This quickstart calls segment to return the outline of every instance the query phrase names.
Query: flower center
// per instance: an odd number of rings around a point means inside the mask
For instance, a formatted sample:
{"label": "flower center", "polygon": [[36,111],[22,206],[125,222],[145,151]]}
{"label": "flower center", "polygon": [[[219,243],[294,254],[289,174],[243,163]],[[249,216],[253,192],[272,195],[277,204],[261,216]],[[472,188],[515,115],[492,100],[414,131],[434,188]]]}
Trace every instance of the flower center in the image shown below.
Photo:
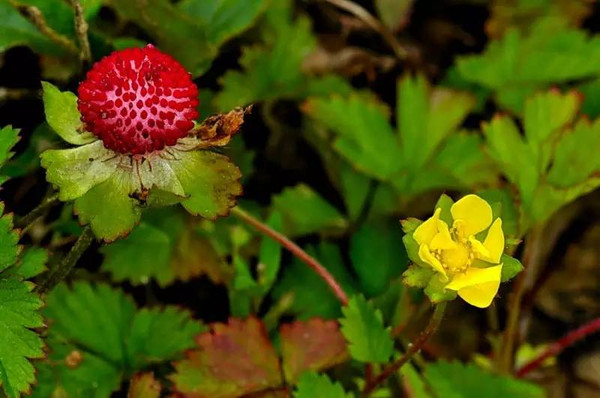
{"label": "flower center", "polygon": [[467,270],[471,263],[473,257],[469,247],[461,244],[457,244],[455,248],[452,249],[442,250],[439,256],[440,261],[446,270],[452,273],[457,272],[463,272]]}

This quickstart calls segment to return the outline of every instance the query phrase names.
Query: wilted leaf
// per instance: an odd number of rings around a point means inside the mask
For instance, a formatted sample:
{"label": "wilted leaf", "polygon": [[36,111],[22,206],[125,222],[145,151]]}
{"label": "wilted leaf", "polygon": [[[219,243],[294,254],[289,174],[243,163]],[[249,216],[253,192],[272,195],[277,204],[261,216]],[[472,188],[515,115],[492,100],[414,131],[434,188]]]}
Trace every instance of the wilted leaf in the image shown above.
{"label": "wilted leaf", "polygon": [[280,341],[283,360],[283,368],[286,380],[291,383],[295,382],[301,374],[307,371],[322,371],[345,361],[348,355],[344,338],[336,321],[325,321],[316,317],[305,322],[297,321],[293,323],[282,325],[280,329]]}
{"label": "wilted leaf", "polygon": [[161,390],[161,386],[160,382],[155,379],[153,373],[143,373],[135,375],[131,380],[128,393],[127,398],[159,398]]}

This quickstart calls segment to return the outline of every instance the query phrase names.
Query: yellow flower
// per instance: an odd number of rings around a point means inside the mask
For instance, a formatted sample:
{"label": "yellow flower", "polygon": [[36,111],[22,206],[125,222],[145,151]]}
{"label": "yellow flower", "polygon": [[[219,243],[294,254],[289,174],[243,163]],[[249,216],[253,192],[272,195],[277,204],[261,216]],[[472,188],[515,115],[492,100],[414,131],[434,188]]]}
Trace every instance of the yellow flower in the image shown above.
{"label": "yellow flower", "polygon": [[[501,278],[502,265],[500,259],[504,250],[504,235],[502,229],[502,222],[500,218],[493,220],[492,209],[486,201],[475,195],[467,195],[451,206],[450,211],[453,220],[451,227],[444,221],[440,219],[442,208],[436,209],[434,215],[419,226],[414,232],[413,237],[419,245],[418,257],[439,273],[441,279],[447,282],[444,288],[457,291],[458,295],[468,303],[479,308],[485,308],[490,305],[498,290]],[[475,236],[487,229],[487,236],[481,241]]]}

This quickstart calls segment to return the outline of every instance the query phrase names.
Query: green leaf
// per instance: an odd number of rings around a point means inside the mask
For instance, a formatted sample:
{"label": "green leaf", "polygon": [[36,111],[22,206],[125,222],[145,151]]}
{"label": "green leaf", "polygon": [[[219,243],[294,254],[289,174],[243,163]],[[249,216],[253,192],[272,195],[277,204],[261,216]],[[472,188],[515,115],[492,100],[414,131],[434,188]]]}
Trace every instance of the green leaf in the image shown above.
{"label": "green leaf", "polygon": [[[259,261],[258,270],[258,282],[262,287],[264,292],[268,292],[272,286],[276,279],[281,265],[282,248],[281,244],[266,236],[261,239],[258,261]],[[267,225],[276,231],[281,231],[283,228],[283,220],[279,212],[273,212],[267,221]]]}
{"label": "green leaf", "polygon": [[[242,72],[231,70],[224,75],[221,81],[223,89],[214,100],[217,108],[223,111],[257,102],[275,99],[288,98],[300,98],[307,95],[307,80],[302,73],[302,64],[305,58],[314,48],[315,42],[310,29],[310,23],[307,18],[301,17],[294,21],[291,15],[292,6],[289,0],[281,0],[269,4],[262,31],[263,44],[245,48],[240,61],[244,71]],[[247,2],[237,0],[237,3],[246,4]]]}
{"label": "green leaf", "polygon": [[538,184],[539,176],[537,165],[537,159],[529,146],[523,140],[515,124],[509,117],[503,116],[495,116],[490,123],[483,123],[483,129],[489,149],[490,153],[501,169],[511,182],[517,186],[523,196],[523,200],[527,202],[531,200],[533,192]]}
{"label": "green leaf", "polygon": [[74,145],[81,145],[88,144],[96,139],[91,133],[82,131],[83,127],[80,114],[77,107],[77,96],[73,93],[68,91],[62,92],[55,86],[47,82],[42,82],[44,108],[45,106],[46,119],[51,128],[67,142]]}
{"label": "green leaf", "polygon": [[12,159],[2,168],[2,172],[11,177],[21,177],[33,173],[36,169],[40,167],[40,153],[51,146],[57,139],[56,135],[50,128],[47,123],[42,123],[34,129],[29,138],[29,142],[26,149],[20,152],[16,157]]}
{"label": "green leaf", "polygon": [[20,238],[18,233],[13,228],[13,216],[4,214],[4,203],[0,201],[0,273],[16,263],[20,250],[18,243]]}
{"label": "green leaf", "polygon": [[231,318],[227,324],[211,324],[211,331],[198,336],[196,349],[187,351],[185,359],[174,363],[175,373],[169,377],[174,383],[176,392],[187,395],[219,398],[236,397],[243,396],[281,386],[282,382],[280,364],[275,350],[268,338],[262,322],[255,318],[249,318],[242,320]]}
{"label": "green leaf", "polygon": [[[14,129],[10,126],[6,126],[0,129],[0,170],[5,165],[8,160],[15,154],[11,151],[14,146],[20,140],[18,135],[19,131],[20,130]],[[0,185],[8,178],[0,174]]]}
{"label": "green leaf", "polygon": [[583,97],[583,101],[581,107],[581,113],[588,116],[591,120],[600,117],[600,78],[596,78],[577,87],[577,91],[580,92]]}
{"label": "green leaf", "polygon": [[229,214],[230,209],[236,205],[236,197],[241,194],[242,188],[240,184],[241,172],[226,156],[209,151],[195,151],[191,152],[179,152],[177,160],[171,162],[171,166],[189,198],[182,202],[183,207],[192,214],[212,219]]}
{"label": "green leaf", "polygon": [[[70,396],[83,398],[90,396],[97,398],[107,398],[120,384],[120,379],[124,373],[142,369],[156,362],[172,360],[180,357],[185,350],[192,347],[194,336],[203,330],[201,325],[192,320],[188,312],[172,307],[161,309],[144,309],[138,312],[133,301],[119,290],[115,290],[104,284],[93,285],[79,281],[70,288],[64,285],[57,286],[48,296],[44,313],[51,324],[49,339],[52,356],[49,362],[44,362],[41,367],[47,375],[40,383],[39,389],[48,391],[65,390]],[[56,358],[64,358],[74,350],[80,353],[81,363],[71,367]]]}
{"label": "green leaf", "polygon": [[565,132],[556,146],[554,160],[548,176],[548,181],[555,186],[561,188],[567,188],[582,183],[587,179],[595,172],[600,171],[600,161],[594,153],[593,148],[600,146],[600,119],[592,123],[585,118],[580,120],[572,130]]}
{"label": "green leaf", "polygon": [[[532,27],[530,35],[524,36],[515,30],[510,30],[498,41],[492,41],[483,54],[463,57],[458,59],[457,64],[459,72],[465,80],[477,83],[495,91],[498,97],[507,97],[520,91],[519,97],[524,98],[538,87],[596,76],[600,73],[600,38],[595,36],[590,38],[584,31],[573,29],[561,29],[551,24],[537,24]],[[512,109],[520,112],[524,104],[522,100],[511,102],[515,105]]]}
{"label": "green leaf", "polygon": [[544,398],[545,394],[541,388],[533,384],[520,380],[513,379],[505,376],[500,376],[489,373],[473,365],[464,365],[458,362],[450,362],[440,361],[435,363],[428,365],[425,371],[425,376],[432,390],[436,396],[447,398],[477,398],[481,397],[492,398]]}
{"label": "green leaf", "polygon": [[505,254],[503,254],[500,261],[503,265],[502,267],[501,282],[506,282],[510,280],[519,274],[524,268],[524,267],[519,260],[515,258]]}
{"label": "green leaf", "polygon": [[315,98],[308,101],[304,108],[307,114],[337,134],[333,143],[334,149],[356,168],[365,174],[381,180],[389,179],[400,170],[401,165],[399,161],[401,157],[400,147],[395,133],[388,120],[387,112],[380,104],[357,95],[352,95],[344,97],[336,96],[329,98]]}
{"label": "green leaf", "polygon": [[430,89],[424,77],[420,76],[413,78],[408,76],[399,81],[397,93],[398,97],[396,115],[402,148],[404,165],[414,172],[418,170],[430,159],[432,155],[448,135],[454,132],[469,112],[475,105],[475,100],[470,94],[439,87]]}
{"label": "green leaf", "polygon": [[449,226],[452,226],[453,220],[451,212],[451,208],[455,202],[448,195],[442,194],[436,203],[435,207],[436,211],[438,208],[441,209],[440,218],[443,221]]}
{"label": "green leaf", "polygon": [[207,30],[207,38],[210,43],[218,47],[227,40],[243,31],[253,24],[262,11],[266,8],[267,0],[184,0],[177,4],[178,9],[187,15],[202,23],[203,27]]}
{"label": "green leaf", "polygon": [[[284,295],[293,294],[293,302],[289,310],[292,314],[296,314],[299,319],[305,320],[313,317],[336,318],[340,315],[340,305],[339,300],[320,277],[304,263],[294,258],[291,266],[285,267],[282,278],[273,289],[273,295],[275,299],[281,299]],[[347,270],[340,249],[334,244],[322,242],[316,249],[310,247],[305,250],[321,262],[340,284],[345,291],[350,294],[356,291],[355,284]]]}
{"label": "green leaf", "polygon": [[427,387],[421,376],[417,371],[413,365],[410,362],[403,365],[399,371],[403,377],[402,381],[405,388],[410,396],[414,398],[433,398],[429,392],[427,391]]}
{"label": "green leaf", "polygon": [[350,243],[350,257],[352,261],[352,265],[359,278],[362,292],[370,298],[383,293],[391,281],[406,269],[408,262],[407,254],[402,243],[402,231],[396,220],[388,223],[366,223],[352,235]]}
{"label": "green leaf", "polygon": [[339,383],[335,383],[330,380],[327,375],[321,375],[311,372],[303,375],[300,379],[293,396],[295,398],[351,398],[355,396],[350,393],[346,393],[343,388]]}
{"label": "green leaf", "polygon": [[283,230],[287,235],[294,236],[300,236],[328,230],[342,230],[348,227],[348,222],[338,210],[325,200],[309,186],[302,184],[286,188],[279,194],[273,197],[272,202],[272,208],[279,213],[280,213],[283,219]]}
{"label": "green leaf", "polygon": [[18,233],[13,230],[13,222],[12,215],[4,215],[4,204],[0,202],[0,334],[2,338],[0,342],[0,386],[9,398],[17,398],[30,391],[31,384],[35,382],[35,371],[29,359],[44,357],[42,340],[32,328],[41,328],[44,324],[41,316],[38,312],[43,303],[39,297],[32,292],[33,284],[23,280],[17,269],[13,268],[20,250],[18,245],[19,237]]}
{"label": "green leaf", "polygon": [[347,306],[342,308],[343,316],[340,320],[342,332],[349,344],[349,352],[353,359],[363,362],[383,363],[388,361],[390,357],[394,352],[393,341],[388,330],[384,328],[382,313],[378,310],[362,296],[358,295],[351,298]]}
{"label": "green leaf", "polygon": [[31,278],[40,274],[46,270],[46,264],[48,260],[48,253],[45,249],[34,247],[30,247],[22,253],[20,261],[16,270],[21,277],[25,279]]}
{"label": "green leaf", "polygon": [[336,321],[326,321],[319,318],[314,318],[305,322],[297,321],[293,323],[282,325],[280,329],[280,344],[283,361],[282,365],[286,381],[294,384],[305,371],[322,371],[339,364],[348,359],[348,354],[344,338]]}
{"label": "green leaf", "polygon": [[45,36],[32,24],[25,18],[7,1],[0,1],[0,15],[2,15],[2,19],[0,22],[0,52],[3,52],[14,46],[25,45],[32,47],[35,50],[47,54],[57,54],[63,52],[60,48]]}
{"label": "green leaf", "polygon": [[105,181],[95,186],[82,196],[75,200],[74,211],[79,217],[81,224],[90,224],[92,230],[97,238],[110,242],[128,234],[140,220],[141,210],[136,199],[131,198],[128,193],[132,192],[130,171],[124,170],[115,173]]}

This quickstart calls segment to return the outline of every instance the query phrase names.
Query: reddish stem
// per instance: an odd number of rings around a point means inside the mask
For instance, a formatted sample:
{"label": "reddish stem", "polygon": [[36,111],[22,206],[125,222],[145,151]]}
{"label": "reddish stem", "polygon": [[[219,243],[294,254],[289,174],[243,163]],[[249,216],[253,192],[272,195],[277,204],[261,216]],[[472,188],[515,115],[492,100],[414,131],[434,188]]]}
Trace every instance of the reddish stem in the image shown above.
{"label": "reddish stem", "polygon": [[516,375],[519,379],[523,377],[540,366],[546,359],[557,355],[565,349],[593,333],[600,331],[600,318],[596,318],[575,330],[573,330],[551,345],[537,357],[524,365],[517,371]]}
{"label": "reddish stem", "polygon": [[306,264],[322,278],[343,305],[347,305],[348,301],[347,295],[343,289],[327,269],[311,256],[296,244],[286,237],[268,226],[238,207],[232,209],[232,214],[252,226],[260,232],[276,241],[288,250],[295,256]]}

